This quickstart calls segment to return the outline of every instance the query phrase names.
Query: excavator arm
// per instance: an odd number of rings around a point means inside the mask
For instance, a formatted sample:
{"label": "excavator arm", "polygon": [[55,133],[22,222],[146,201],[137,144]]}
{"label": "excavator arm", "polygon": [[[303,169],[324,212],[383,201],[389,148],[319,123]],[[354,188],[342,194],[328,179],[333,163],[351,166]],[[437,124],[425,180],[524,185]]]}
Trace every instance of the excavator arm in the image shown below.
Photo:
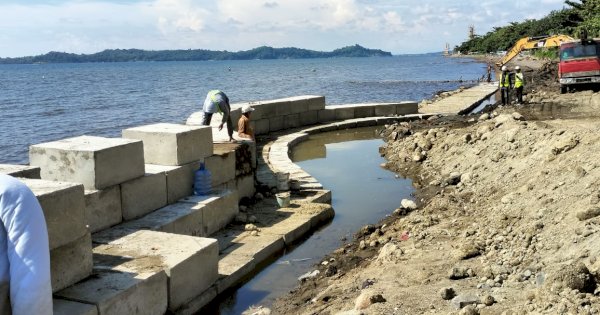
{"label": "excavator arm", "polygon": [[507,52],[503,57],[496,65],[500,67],[506,64],[524,50],[539,48],[558,47],[561,43],[574,40],[573,38],[567,35],[558,34],[560,35],[547,36],[531,37],[525,37],[518,40]]}

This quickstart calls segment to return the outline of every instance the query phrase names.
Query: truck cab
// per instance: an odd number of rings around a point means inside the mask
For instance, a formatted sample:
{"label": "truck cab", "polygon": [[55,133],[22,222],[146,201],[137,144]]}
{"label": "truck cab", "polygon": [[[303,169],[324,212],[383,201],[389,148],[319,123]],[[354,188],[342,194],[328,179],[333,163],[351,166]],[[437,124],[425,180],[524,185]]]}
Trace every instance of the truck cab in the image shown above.
{"label": "truck cab", "polygon": [[600,88],[600,39],[588,39],[584,38],[583,40],[564,43],[560,45],[559,81],[561,88],[561,93],[567,93],[571,87],[580,86],[591,86],[594,88]]}

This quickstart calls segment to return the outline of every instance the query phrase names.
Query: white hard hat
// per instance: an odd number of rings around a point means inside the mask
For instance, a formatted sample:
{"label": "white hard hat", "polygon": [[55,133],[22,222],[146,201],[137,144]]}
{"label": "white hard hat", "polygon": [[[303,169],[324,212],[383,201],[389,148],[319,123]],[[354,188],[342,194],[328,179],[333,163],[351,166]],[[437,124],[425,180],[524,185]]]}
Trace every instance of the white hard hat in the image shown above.
{"label": "white hard hat", "polygon": [[254,107],[253,109],[252,107],[248,105],[244,105],[241,110],[242,114],[254,111]]}
{"label": "white hard hat", "polygon": [[520,66],[516,66],[515,69],[516,70],[520,70],[521,69]]}
{"label": "white hard hat", "polygon": [[507,69],[507,67],[506,66],[502,66],[501,70],[504,71],[508,70]]}

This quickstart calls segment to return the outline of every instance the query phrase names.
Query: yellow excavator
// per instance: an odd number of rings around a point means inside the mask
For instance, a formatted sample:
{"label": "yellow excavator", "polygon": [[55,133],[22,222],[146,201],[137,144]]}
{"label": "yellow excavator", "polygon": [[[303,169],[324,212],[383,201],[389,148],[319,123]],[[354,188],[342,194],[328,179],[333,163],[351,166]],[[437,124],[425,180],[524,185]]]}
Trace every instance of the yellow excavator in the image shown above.
{"label": "yellow excavator", "polygon": [[567,35],[558,34],[560,35],[545,36],[531,37],[525,37],[518,40],[507,52],[503,57],[496,65],[500,67],[504,65],[518,55],[521,51],[539,48],[559,47],[561,43],[572,41],[575,39]]}

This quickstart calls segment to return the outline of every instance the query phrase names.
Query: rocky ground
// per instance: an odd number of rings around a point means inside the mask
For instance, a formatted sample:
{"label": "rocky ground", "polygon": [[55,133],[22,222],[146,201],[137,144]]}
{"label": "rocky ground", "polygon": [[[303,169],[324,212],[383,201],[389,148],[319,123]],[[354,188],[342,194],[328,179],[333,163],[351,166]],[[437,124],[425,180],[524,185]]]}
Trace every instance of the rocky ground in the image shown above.
{"label": "rocky ground", "polygon": [[376,225],[366,226],[357,233],[354,240],[325,258],[315,269],[319,271],[303,281],[296,289],[277,301],[271,312],[275,314],[600,314],[600,162],[595,153],[600,151],[600,93],[591,91],[560,94],[557,85],[545,79],[552,76],[552,66],[539,63],[537,67],[528,67],[527,105],[494,108],[483,114],[462,117],[438,118],[412,123],[404,123],[388,126],[381,134],[387,141],[380,151],[387,161],[384,167],[412,179],[418,190],[414,202],[404,200],[396,211]]}

